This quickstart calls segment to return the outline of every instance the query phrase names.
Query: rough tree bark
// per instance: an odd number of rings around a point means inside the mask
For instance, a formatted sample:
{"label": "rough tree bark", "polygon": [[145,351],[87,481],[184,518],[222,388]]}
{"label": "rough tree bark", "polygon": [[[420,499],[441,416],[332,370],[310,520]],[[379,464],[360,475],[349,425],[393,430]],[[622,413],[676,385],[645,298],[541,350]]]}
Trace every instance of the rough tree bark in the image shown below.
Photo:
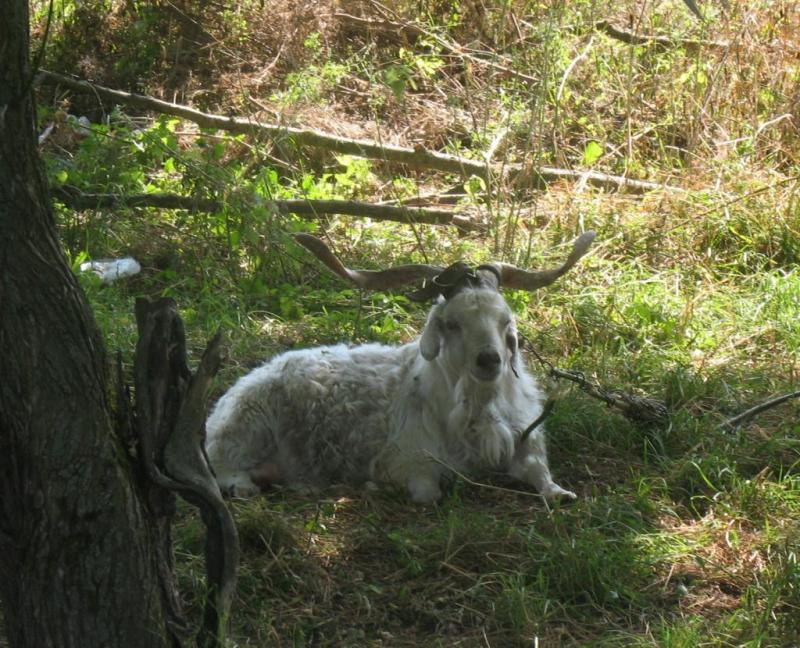
{"label": "rough tree bark", "polygon": [[33,77],[28,58],[28,0],[11,0],[3,5],[0,33],[0,589],[9,645],[26,647],[73,646],[167,647],[179,645],[185,635],[170,574],[164,574],[163,539],[157,508],[148,498],[152,490],[141,487],[143,470],[130,460],[128,444],[135,441],[119,433],[120,419],[113,414],[104,347],[83,294],[70,271],[59,244],[47,188],[37,154],[31,86]]}

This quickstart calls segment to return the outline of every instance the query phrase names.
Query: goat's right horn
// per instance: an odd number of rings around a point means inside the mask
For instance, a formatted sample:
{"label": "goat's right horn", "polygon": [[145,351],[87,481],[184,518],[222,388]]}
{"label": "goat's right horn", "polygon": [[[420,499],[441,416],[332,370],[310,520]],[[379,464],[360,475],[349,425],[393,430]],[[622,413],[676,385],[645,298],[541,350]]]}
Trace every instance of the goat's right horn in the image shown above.
{"label": "goat's right horn", "polygon": [[295,235],[295,240],[311,252],[330,269],[341,277],[350,281],[360,288],[370,290],[386,290],[406,285],[422,279],[430,279],[442,272],[443,268],[424,264],[415,264],[403,265],[377,271],[352,269],[345,267],[322,240],[312,235],[303,233]]}
{"label": "goat's right horn", "polygon": [[551,284],[571,269],[581,257],[585,255],[596,236],[595,231],[587,231],[575,239],[572,250],[565,262],[558,268],[535,271],[528,271],[515,266],[499,262],[488,264],[498,272],[501,286],[509,288],[531,291],[544,287]]}

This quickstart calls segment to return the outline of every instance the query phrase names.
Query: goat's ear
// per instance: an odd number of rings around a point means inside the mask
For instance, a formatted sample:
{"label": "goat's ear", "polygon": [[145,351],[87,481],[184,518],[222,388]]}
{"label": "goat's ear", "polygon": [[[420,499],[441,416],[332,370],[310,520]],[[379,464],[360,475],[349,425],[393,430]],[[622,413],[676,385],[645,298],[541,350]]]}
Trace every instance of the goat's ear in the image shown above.
{"label": "goat's ear", "polygon": [[429,315],[424,329],[420,338],[419,344],[420,352],[425,360],[431,361],[437,357],[440,351],[441,343],[441,321],[437,314],[440,305],[444,300],[440,299]]}
{"label": "goat's ear", "polygon": [[510,327],[506,334],[506,343],[513,356],[515,357],[518,351],[518,335],[515,327]]}
{"label": "goat's ear", "polygon": [[519,344],[518,335],[515,325],[509,328],[506,334],[506,343],[511,355],[511,367],[512,371],[517,378],[519,377],[518,370],[519,364]]}

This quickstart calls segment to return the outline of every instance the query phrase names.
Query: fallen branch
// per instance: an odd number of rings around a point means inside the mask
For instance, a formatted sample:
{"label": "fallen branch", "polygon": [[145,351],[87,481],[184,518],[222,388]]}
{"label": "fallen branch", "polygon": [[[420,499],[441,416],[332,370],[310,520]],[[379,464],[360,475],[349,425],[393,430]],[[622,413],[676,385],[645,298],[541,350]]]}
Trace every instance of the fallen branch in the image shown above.
{"label": "fallen branch", "polygon": [[[278,200],[266,201],[254,195],[250,200],[251,205],[262,206],[276,213],[283,214],[292,213],[311,218],[318,218],[324,215],[338,214],[404,223],[439,225],[452,225],[464,230],[482,229],[482,224],[468,217],[447,210],[383,205],[341,200]],[[97,194],[83,193],[73,187],[63,186],[51,189],[51,195],[65,206],[75,209],[92,209],[124,207],[146,207],[164,209],[176,209],[214,213],[224,209],[224,201],[163,193],[127,194]]]}
{"label": "fallen branch", "polygon": [[[465,177],[478,176],[487,179],[499,177],[501,168],[483,161],[428,150],[421,146],[413,148],[340,137],[314,130],[260,123],[249,119],[210,114],[188,107],[137,94],[120,91],[40,70],[38,76],[38,81],[62,85],[75,91],[93,94],[104,100],[145,110],[176,116],[193,122],[204,128],[210,128],[243,134],[260,135],[279,141],[292,141],[295,145],[322,148],[333,152],[406,165],[412,168],[433,170]],[[681,191],[665,185],[591,171],[576,171],[547,167],[530,168],[526,164],[503,164],[502,171],[518,186],[531,186],[535,188],[546,188],[550,183],[563,180],[584,182],[604,189],[623,190],[640,193],[656,190],[663,191]]]}
{"label": "fallen branch", "polygon": [[627,178],[623,176],[612,175],[594,171],[575,171],[544,166],[532,169],[526,169],[513,165],[507,165],[510,174],[515,176],[517,184],[524,184],[528,182],[538,189],[543,189],[557,181],[583,182],[602,189],[619,190],[628,190],[634,193],[643,193],[651,191],[660,191],[683,192],[681,189],[657,183]]}
{"label": "fallen branch", "polygon": [[488,172],[486,163],[453,155],[429,151],[422,147],[412,148],[377,143],[370,141],[339,137],[316,130],[260,123],[250,119],[210,114],[185,106],[160,100],[152,97],[120,91],[40,70],[38,77],[40,81],[61,85],[78,92],[93,94],[101,99],[150,111],[176,116],[193,122],[204,128],[212,128],[241,134],[260,135],[279,141],[290,141],[299,146],[317,147],[343,154],[404,164],[414,168],[425,168],[467,176],[474,175],[484,176]]}
{"label": "fallen branch", "polygon": [[614,39],[632,45],[650,45],[667,49],[679,47],[685,47],[688,49],[715,48],[720,49],[728,48],[730,44],[724,41],[715,41],[672,38],[664,36],[644,35],[640,35],[619,28],[607,21],[603,20],[595,23],[594,27]]}
{"label": "fallen branch", "polygon": [[729,419],[720,425],[720,428],[730,430],[735,429],[764,411],[768,410],[792,399],[800,397],[800,391],[796,391],[791,393],[770,399],[739,414]]}
{"label": "fallen branch", "polygon": [[120,207],[147,207],[163,209],[177,209],[195,212],[218,212],[224,207],[221,201],[164,193],[122,194],[98,193],[85,193],[71,186],[51,187],[50,193],[53,198],[66,206],[76,210],[109,209]]}
{"label": "fallen branch", "polygon": [[639,396],[618,390],[605,388],[599,384],[589,381],[582,372],[561,370],[537,353],[535,349],[529,348],[539,362],[547,369],[550,376],[556,379],[565,379],[578,384],[581,389],[589,395],[604,402],[609,406],[619,410],[621,414],[630,420],[641,423],[660,425],[666,425],[669,421],[669,414],[666,404],[661,400],[648,397]]}

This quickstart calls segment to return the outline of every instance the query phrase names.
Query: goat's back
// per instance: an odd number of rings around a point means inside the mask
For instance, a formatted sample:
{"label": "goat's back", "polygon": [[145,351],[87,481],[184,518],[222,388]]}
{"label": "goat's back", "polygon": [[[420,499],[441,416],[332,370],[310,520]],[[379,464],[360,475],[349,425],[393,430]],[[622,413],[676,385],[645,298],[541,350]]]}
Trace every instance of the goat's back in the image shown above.
{"label": "goat's back", "polygon": [[384,445],[389,434],[391,402],[417,354],[417,343],[397,347],[373,344],[352,347],[344,344],[289,352],[280,355],[240,379],[216,404],[207,422],[207,449],[212,465],[224,471],[225,467],[256,468],[268,460],[275,482],[321,486],[338,481],[357,483],[369,479],[370,463]]}

